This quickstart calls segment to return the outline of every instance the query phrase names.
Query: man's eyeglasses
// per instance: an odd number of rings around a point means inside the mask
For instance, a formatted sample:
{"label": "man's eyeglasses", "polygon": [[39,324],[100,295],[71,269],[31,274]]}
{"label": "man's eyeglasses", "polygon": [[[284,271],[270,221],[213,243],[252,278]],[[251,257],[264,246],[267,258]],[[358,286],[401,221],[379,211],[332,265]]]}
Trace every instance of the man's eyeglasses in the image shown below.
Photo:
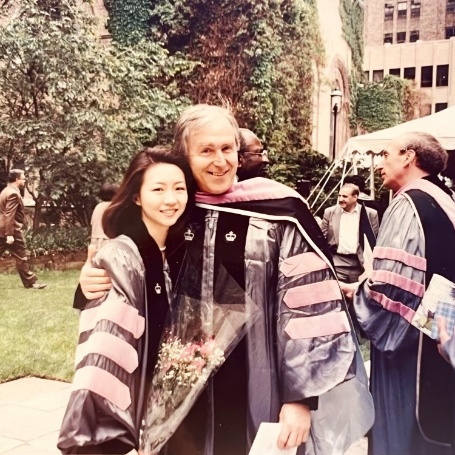
{"label": "man's eyeglasses", "polygon": [[261,150],[263,151],[253,152],[247,152],[244,154],[259,156],[268,156],[268,153],[266,149]]}

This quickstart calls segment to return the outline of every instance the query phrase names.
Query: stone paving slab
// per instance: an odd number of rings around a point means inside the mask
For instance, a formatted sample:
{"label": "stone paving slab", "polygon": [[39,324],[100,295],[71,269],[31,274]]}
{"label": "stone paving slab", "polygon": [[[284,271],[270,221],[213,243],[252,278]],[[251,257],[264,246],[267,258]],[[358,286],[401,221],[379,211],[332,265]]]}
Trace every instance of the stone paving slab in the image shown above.
{"label": "stone paving slab", "polygon": [[59,430],[70,393],[71,387],[68,383],[37,378],[23,378],[18,380],[5,383],[0,385],[0,454],[5,455],[21,454],[26,455],[30,454],[37,455],[51,455],[60,453],[56,446]]}
{"label": "stone paving slab", "polygon": [[44,411],[52,411],[60,409],[67,406],[68,399],[70,392],[71,386],[69,383],[67,387],[60,390],[41,393],[36,396],[20,402],[19,404],[20,406]]}
{"label": "stone paving slab", "polygon": [[59,381],[48,380],[40,378],[27,377],[4,383],[0,385],[0,406],[6,404],[10,404],[12,403],[17,404],[28,399],[35,398],[43,394],[50,394],[70,388],[71,384]]}
{"label": "stone paving slab", "polygon": [[27,444],[23,444],[13,449],[9,450],[5,452],[0,452],[3,455],[61,455],[61,452],[56,448],[45,448],[45,449],[37,447]]}
{"label": "stone paving slab", "polygon": [[6,437],[0,436],[0,452],[1,454],[6,453],[10,450],[23,444],[23,441]]}
{"label": "stone paving slab", "polygon": [[28,442],[32,440],[48,434],[59,429],[62,418],[61,414],[57,416],[51,413],[13,405],[7,405],[0,408],[1,415],[0,426],[0,436],[24,441]]}

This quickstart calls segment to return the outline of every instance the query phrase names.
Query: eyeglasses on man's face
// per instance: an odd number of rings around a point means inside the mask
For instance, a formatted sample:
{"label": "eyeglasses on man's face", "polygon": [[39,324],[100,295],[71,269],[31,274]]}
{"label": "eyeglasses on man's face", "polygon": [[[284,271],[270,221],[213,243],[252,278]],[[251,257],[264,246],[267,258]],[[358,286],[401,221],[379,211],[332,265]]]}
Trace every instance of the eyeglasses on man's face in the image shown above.
{"label": "eyeglasses on man's face", "polygon": [[245,154],[249,155],[262,156],[268,156],[268,153],[266,149],[262,149],[261,151],[253,152],[246,152]]}

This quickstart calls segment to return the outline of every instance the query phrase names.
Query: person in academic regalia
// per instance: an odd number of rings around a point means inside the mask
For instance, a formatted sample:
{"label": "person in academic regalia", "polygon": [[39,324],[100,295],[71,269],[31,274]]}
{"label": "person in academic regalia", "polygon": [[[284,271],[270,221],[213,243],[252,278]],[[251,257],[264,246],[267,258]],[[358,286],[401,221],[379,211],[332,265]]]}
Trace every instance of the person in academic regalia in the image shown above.
{"label": "person in academic regalia", "polygon": [[108,271],[112,284],[108,293],[82,306],[79,328],[79,341],[75,358],[76,369],[72,390],[59,434],[58,447],[63,454],[125,454],[139,447],[139,436],[145,409],[145,401],[158,355],[158,351],[172,295],[169,269],[166,259],[166,243],[170,232],[185,211],[192,179],[186,159],[170,154],[168,150],[156,147],[143,149],[133,159],[118,191],[103,216],[103,229],[111,240],[98,251],[94,258],[94,264]]}
{"label": "person in academic regalia", "polygon": [[[369,278],[358,286],[354,299],[354,310],[365,335],[371,342],[371,369],[370,384],[375,406],[375,420],[369,439],[369,454],[374,455],[440,455],[455,454],[454,431],[455,374],[451,367],[438,353],[436,341],[425,335],[412,325],[411,321],[433,274],[437,273],[450,280],[455,281],[455,204],[452,193],[437,176],[447,163],[447,153],[433,136],[423,133],[408,133],[391,141],[383,152],[383,161],[378,167],[385,186],[395,191],[394,198],[384,215],[373,254],[373,269]],[[342,286],[348,292],[353,286]]]}
{"label": "person in academic regalia", "polygon": [[[341,455],[354,441],[363,436],[372,425],[373,411],[364,367],[341,291],[335,275],[328,246],[304,199],[295,191],[279,183],[263,178],[253,178],[234,184],[238,164],[239,130],[235,117],[225,108],[198,104],[185,110],[176,125],[174,152],[187,157],[199,191],[196,196],[197,206],[193,211],[185,234],[186,258],[180,263],[178,254],[169,257],[172,276],[181,275],[175,286],[177,294],[192,288],[195,297],[203,302],[215,301],[222,304],[225,300],[221,278],[225,270],[243,292],[260,310],[261,315],[224,363],[163,451],[167,455],[247,455],[253,439],[261,422],[281,422],[282,428],[277,443],[280,448],[299,447],[299,453]],[[87,268],[81,276],[82,289],[87,296],[104,289],[100,274]]]}
{"label": "person in academic regalia", "polygon": [[254,178],[235,183],[239,134],[236,121],[228,110],[214,106],[198,105],[185,110],[177,124],[175,135],[175,152],[188,157],[199,191],[185,236],[188,259],[181,272],[181,281],[201,291],[196,297],[205,301],[214,298],[223,301],[223,295],[217,295],[219,270],[226,270],[247,295],[261,310],[261,316],[217,373],[204,394],[169,443],[169,454],[181,453],[178,448],[193,447],[189,453],[212,455],[246,455],[261,422],[280,422],[284,425],[277,445],[287,448],[301,445],[299,453],[341,454],[371,426],[373,416],[366,385],[365,372],[331,263],[329,249],[318,226],[301,195],[285,186],[266,178]]}

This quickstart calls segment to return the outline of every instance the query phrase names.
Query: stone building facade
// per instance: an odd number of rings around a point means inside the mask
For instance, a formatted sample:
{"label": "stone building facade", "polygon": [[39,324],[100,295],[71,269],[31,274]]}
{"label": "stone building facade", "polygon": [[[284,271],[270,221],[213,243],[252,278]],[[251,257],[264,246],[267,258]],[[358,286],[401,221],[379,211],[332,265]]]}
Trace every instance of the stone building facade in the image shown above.
{"label": "stone building facade", "polygon": [[104,0],[92,0],[90,4],[87,4],[86,8],[89,8],[93,16],[97,18],[97,34],[103,39],[110,39],[110,35],[107,29],[108,13],[104,5]]}
{"label": "stone building facade", "polygon": [[365,27],[365,49],[364,70],[368,81],[380,81],[385,75],[389,74],[413,80],[426,96],[420,109],[420,115],[428,115],[455,104],[455,28],[455,0],[366,0]]}
{"label": "stone building facade", "polygon": [[[96,33],[103,39],[109,39],[110,37],[106,27],[107,23],[108,15],[107,11],[104,5],[104,0],[91,0],[91,3],[84,2],[83,5],[85,9],[97,19]],[[6,23],[15,18],[17,13],[18,7],[17,3],[11,2],[10,8],[7,10],[8,14],[4,15],[0,15],[0,26]],[[4,6],[8,6],[9,2],[8,0],[3,2]]]}
{"label": "stone building facade", "polygon": [[[313,121],[312,148],[329,157],[340,151],[350,136],[349,119],[350,94],[349,85],[349,75],[351,71],[351,49],[343,37],[340,13],[340,0],[317,0],[320,27],[325,49],[325,66],[317,75],[317,85],[313,99]],[[100,27],[106,23],[108,16],[102,0],[93,0],[93,14],[100,19]],[[336,87],[341,91],[342,96],[335,122],[332,105],[331,93]],[[100,29],[101,37],[108,37],[107,32]],[[336,141],[335,148],[333,145],[334,137]],[[328,10],[332,14],[327,14]]]}
{"label": "stone building facade", "polygon": [[[339,154],[350,136],[349,118],[350,98],[349,79],[352,63],[351,49],[343,36],[339,0],[317,0],[320,28],[325,50],[325,66],[317,76],[317,86],[315,90],[313,101],[313,124],[312,145],[313,149],[331,158]],[[337,107],[337,112],[334,116],[331,93],[335,89],[339,89],[342,95]]]}

